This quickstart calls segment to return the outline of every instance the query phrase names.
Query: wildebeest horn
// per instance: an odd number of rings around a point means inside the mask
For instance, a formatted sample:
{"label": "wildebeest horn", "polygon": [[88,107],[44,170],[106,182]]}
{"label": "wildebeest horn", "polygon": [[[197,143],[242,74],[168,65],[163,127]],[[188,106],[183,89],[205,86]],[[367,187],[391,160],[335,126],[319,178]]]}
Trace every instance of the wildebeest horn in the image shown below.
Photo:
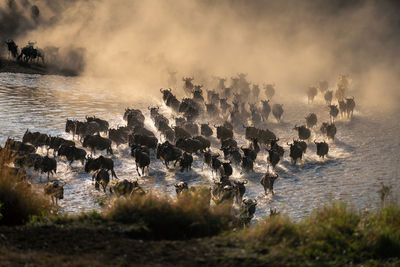
{"label": "wildebeest horn", "polygon": [[287,142],[288,147],[289,145],[289,143]]}
{"label": "wildebeest horn", "polygon": [[160,92],[162,92],[162,88],[160,88]]}
{"label": "wildebeest horn", "polygon": [[172,91],[171,88],[168,88],[168,91],[171,92]]}
{"label": "wildebeest horn", "polygon": [[314,143],[316,144],[316,139],[314,139]]}
{"label": "wildebeest horn", "polygon": [[247,184],[248,182],[247,178],[246,180],[243,181],[244,184]]}

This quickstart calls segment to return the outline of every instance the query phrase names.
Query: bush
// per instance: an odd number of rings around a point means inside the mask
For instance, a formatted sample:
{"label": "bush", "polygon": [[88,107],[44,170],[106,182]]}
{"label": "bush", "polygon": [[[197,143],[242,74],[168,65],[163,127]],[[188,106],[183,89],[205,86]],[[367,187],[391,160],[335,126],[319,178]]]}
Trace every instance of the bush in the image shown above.
{"label": "bush", "polygon": [[151,192],[143,196],[134,196],[115,200],[112,206],[106,211],[105,216],[108,220],[114,221],[126,224],[135,224],[144,225],[148,230],[151,237],[158,239],[162,238],[169,239],[181,239],[215,235],[228,228],[233,219],[230,212],[230,207],[222,206],[210,208],[209,189],[205,188],[192,192],[186,192],[175,200],[166,196],[159,196]]}
{"label": "bush", "polygon": [[42,216],[51,210],[51,204],[47,198],[45,198],[44,194],[38,190],[27,181],[19,174],[14,173],[4,164],[6,161],[6,157],[9,153],[3,149],[0,153],[0,202],[2,205],[0,208],[0,214],[2,214],[2,218],[0,224],[9,225],[14,225],[23,224],[29,221],[32,216]]}

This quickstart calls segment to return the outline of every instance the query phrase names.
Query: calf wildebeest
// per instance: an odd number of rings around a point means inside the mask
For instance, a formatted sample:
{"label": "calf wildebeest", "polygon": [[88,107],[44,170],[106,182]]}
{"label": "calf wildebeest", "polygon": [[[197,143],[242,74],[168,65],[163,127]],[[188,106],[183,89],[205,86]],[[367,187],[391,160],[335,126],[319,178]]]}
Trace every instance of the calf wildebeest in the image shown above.
{"label": "calf wildebeest", "polygon": [[272,99],[272,98],[275,94],[275,87],[274,89],[275,85],[273,84],[266,84],[266,85],[264,84],[265,93],[268,99]]}
{"label": "calf wildebeest", "polygon": [[118,146],[121,144],[124,144],[128,143],[128,139],[129,133],[130,135],[132,131],[130,127],[125,126],[123,127],[119,127],[116,129],[109,129],[108,134],[109,139],[113,142]]}
{"label": "calf wildebeest", "polygon": [[100,185],[102,186],[104,192],[106,192],[106,188],[110,180],[109,174],[107,170],[103,169],[99,169],[92,177],[92,181],[95,180],[95,189],[98,190]]}
{"label": "calf wildebeest", "polygon": [[233,131],[224,126],[214,126],[217,130],[217,139],[224,139],[233,138]]}
{"label": "calf wildebeest", "polygon": [[128,136],[129,142],[129,146],[138,145],[142,145],[146,146],[151,149],[155,150],[157,148],[158,140],[156,137],[142,134],[132,134]]}
{"label": "calf wildebeest", "polygon": [[184,129],[192,136],[197,136],[199,133],[199,128],[197,124],[193,122],[186,122],[183,126]]}
{"label": "calf wildebeest", "polygon": [[58,151],[58,156],[65,156],[71,165],[74,160],[80,160],[83,165],[86,158],[86,153],[87,155],[86,150],[77,148],[74,146],[61,145],[60,149]]}
{"label": "calf wildebeest", "polygon": [[180,149],[171,144],[167,141],[162,144],[158,144],[156,155],[157,159],[159,159],[163,161],[167,169],[170,161],[175,161],[175,165],[179,159],[182,155],[182,153]]}
{"label": "calf wildebeest", "polygon": [[329,105],[330,111],[330,118],[332,124],[337,116],[338,116],[339,112],[337,105]]}
{"label": "calf wildebeest", "polygon": [[48,140],[48,147],[49,149],[53,149],[53,156],[59,150],[62,145],[69,146],[75,146],[75,144],[73,141],[64,139],[65,138],[58,137],[54,137],[50,136]]}
{"label": "calf wildebeest", "polygon": [[284,111],[283,110],[283,104],[274,104],[272,107],[272,113],[275,118],[278,122],[280,122]]}
{"label": "calf wildebeest", "polygon": [[325,99],[327,105],[331,105],[332,100],[333,96],[333,91],[329,90],[330,91],[326,91],[324,95],[324,99]]}
{"label": "calf wildebeest", "polygon": [[348,118],[352,118],[354,109],[355,108],[355,104],[354,97],[350,98],[346,98],[346,105],[347,109],[346,110],[347,116]]}
{"label": "calf wildebeest", "polygon": [[269,104],[269,100],[261,100],[262,104],[261,115],[262,119],[264,122],[267,121],[269,116],[271,112],[271,108]]}
{"label": "calf wildebeest", "polygon": [[143,189],[140,186],[138,182],[139,181],[129,181],[126,179],[124,179],[124,180],[116,182],[114,186],[113,185],[112,190],[118,197],[120,196],[139,195],[144,195],[145,193]]}
{"label": "calf wildebeest", "polygon": [[86,116],[87,123],[94,122],[98,124],[98,131],[101,132],[107,132],[109,127],[109,123],[105,120],[98,118],[94,117],[96,116],[90,117]]}
{"label": "calf wildebeest", "polygon": [[139,176],[141,176],[140,171],[139,173],[139,168],[141,168],[142,174],[143,175],[144,175],[144,171],[146,166],[149,173],[150,158],[147,150],[142,148],[142,146],[135,146],[137,147],[132,147],[131,154],[135,159],[136,165],[136,169]]}
{"label": "calf wildebeest", "polygon": [[306,117],[305,118],[306,120],[306,124],[308,128],[310,128],[314,127],[317,123],[317,117],[315,113],[311,113]]}
{"label": "calf wildebeest", "polygon": [[201,135],[206,136],[204,137],[209,137],[213,135],[213,131],[211,127],[210,127],[208,123],[206,124],[201,124]]}
{"label": "calf wildebeest", "polygon": [[201,151],[203,151],[209,148],[210,148],[211,144],[211,142],[207,139],[202,136],[196,136],[192,139],[198,140],[201,144]]}
{"label": "calf wildebeest", "polygon": [[242,202],[243,196],[244,195],[246,190],[245,185],[249,182],[246,180],[242,181],[234,181],[234,185],[235,197],[236,202],[239,206]]}
{"label": "calf wildebeest", "polygon": [[244,156],[242,158],[242,171],[245,172],[251,172],[249,171],[253,172],[254,162],[251,158]]}
{"label": "calf wildebeest", "polygon": [[187,192],[189,190],[188,186],[186,182],[180,181],[182,182],[177,183],[173,186],[175,186],[176,193],[178,197],[179,196],[184,192]]}
{"label": "calf wildebeest", "polygon": [[89,173],[89,172],[94,171],[101,170],[99,169],[104,169],[111,172],[112,177],[118,178],[115,173],[114,168],[114,163],[112,159],[103,157],[104,156],[99,156],[98,158],[94,159],[90,157],[87,158],[87,161],[85,165],[85,172]]}
{"label": "calf wildebeest", "polygon": [[181,157],[178,161],[180,167],[180,171],[183,172],[184,170],[188,171],[191,170],[191,166],[193,162],[193,157],[190,153],[184,152]]}
{"label": "calf wildebeest", "polygon": [[314,141],[315,145],[316,143],[317,149],[317,154],[318,156],[323,158],[328,154],[329,148],[328,144],[324,141],[325,142],[318,142]]}
{"label": "calf wildebeest", "polygon": [[64,183],[59,180],[52,180],[54,181],[50,181],[45,185],[44,190],[45,194],[51,196],[51,198],[54,205],[54,202],[57,206],[58,202],[58,199],[63,199],[64,195],[64,188],[65,183]]}
{"label": "calf wildebeest", "polygon": [[274,174],[267,172],[268,173],[264,174],[260,181],[260,182],[264,188],[264,189],[266,196],[269,192],[273,194],[274,196],[274,194],[273,188],[275,180],[280,176],[278,174]]}
{"label": "calf wildebeest", "polygon": [[300,140],[305,140],[309,139],[311,135],[311,131],[306,126],[302,125],[303,126],[298,126],[296,125],[293,129],[298,131],[298,135]]}
{"label": "calf wildebeest", "polygon": [[176,142],[176,147],[177,147],[189,153],[197,153],[202,150],[203,146],[202,142],[196,139],[188,138],[184,139],[178,139]]}
{"label": "calf wildebeest", "polygon": [[45,134],[38,132],[31,132],[28,130],[27,129],[24,135],[23,134],[22,142],[25,143],[29,143],[35,147],[36,148],[40,147],[45,146],[49,143],[49,136],[46,134]]}
{"label": "calf wildebeest", "polygon": [[262,119],[259,111],[256,105],[257,104],[250,104],[251,119],[254,125],[256,125],[260,124]]}
{"label": "calf wildebeest", "polygon": [[310,87],[307,89],[308,103],[312,103],[314,99],[318,92],[316,87],[310,86],[312,87]]}
{"label": "calf wildebeest", "polygon": [[95,136],[90,135],[86,135],[83,142],[82,146],[85,147],[90,148],[92,154],[95,153],[96,150],[106,150],[107,153],[113,154],[113,152],[111,146],[112,143],[110,139],[101,137],[100,135],[93,135]]}
{"label": "calf wildebeest", "polygon": [[52,175],[56,173],[57,169],[57,161],[53,158],[51,158],[46,155],[45,157],[44,157],[40,160],[36,160],[34,164],[34,167],[35,171],[41,170],[41,173],[47,173],[47,177],[49,181],[49,175],[52,174]]}
{"label": "calf wildebeest", "polygon": [[248,199],[247,198],[242,201],[240,209],[239,220],[240,225],[244,226],[248,226],[255,213],[256,209],[257,202],[256,200]]}
{"label": "calf wildebeest", "polygon": [[[296,164],[298,159],[300,159],[301,161],[303,154],[303,150],[301,146],[295,143],[292,144],[290,144],[290,156],[294,164]],[[289,145],[288,143],[287,145]]]}

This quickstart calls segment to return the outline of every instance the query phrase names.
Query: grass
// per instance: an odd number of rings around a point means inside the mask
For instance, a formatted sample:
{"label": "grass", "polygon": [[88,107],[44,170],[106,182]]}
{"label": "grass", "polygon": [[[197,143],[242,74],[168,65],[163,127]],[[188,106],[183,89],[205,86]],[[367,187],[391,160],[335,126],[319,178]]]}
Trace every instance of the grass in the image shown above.
{"label": "grass", "polygon": [[4,148],[0,153],[0,212],[1,216],[0,224],[9,225],[25,224],[33,217],[44,216],[51,211],[52,207],[48,199],[25,179],[19,174],[14,173],[4,164],[7,160],[9,154]]}

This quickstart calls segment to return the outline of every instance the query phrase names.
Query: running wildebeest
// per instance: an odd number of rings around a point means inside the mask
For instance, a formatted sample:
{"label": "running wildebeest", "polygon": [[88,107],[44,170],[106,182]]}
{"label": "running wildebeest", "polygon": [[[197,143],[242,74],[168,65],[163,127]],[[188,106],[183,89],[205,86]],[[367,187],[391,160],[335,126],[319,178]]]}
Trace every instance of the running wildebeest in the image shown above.
{"label": "running wildebeest", "polygon": [[317,154],[318,156],[323,158],[328,154],[329,148],[328,144],[324,141],[325,142],[316,142],[314,141],[315,145],[316,143],[317,149]]}
{"label": "running wildebeest", "polygon": [[334,123],[330,123],[324,122],[321,126],[321,128],[320,129],[323,134],[327,135],[330,139],[334,140],[335,134],[336,136],[336,131],[337,131],[336,127]]}
{"label": "running wildebeest", "polygon": [[191,77],[185,77],[182,79],[184,82],[183,88],[185,92],[187,95],[191,95],[192,93],[192,89],[193,91],[194,86],[192,82],[195,79]]}
{"label": "running wildebeest", "polygon": [[95,153],[96,149],[99,150],[106,150],[108,155],[108,153],[113,154],[113,152],[111,146],[112,143],[110,139],[101,137],[102,136],[97,135],[91,136],[93,135],[86,135],[83,142],[82,146],[90,148],[92,154]]}
{"label": "running wildebeest", "polygon": [[279,162],[281,157],[278,152],[274,150],[271,148],[272,149],[267,149],[268,153],[269,153],[268,160],[272,167],[275,168],[275,167]]}
{"label": "running wildebeest", "polygon": [[117,181],[113,187],[112,186],[112,190],[119,198],[119,196],[123,196],[136,195],[136,194],[140,195],[144,195],[145,193],[143,189],[139,185],[137,180],[132,182],[127,180],[128,179],[125,179],[121,181]]}
{"label": "running wildebeest", "polygon": [[311,131],[306,126],[302,125],[303,126],[298,126],[296,125],[293,129],[298,131],[298,135],[300,140],[307,140],[309,139],[311,135]]}
{"label": "running wildebeest", "polygon": [[182,153],[180,149],[171,144],[167,141],[162,144],[158,144],[156,155],[157,159],[159,159],[163,161],[167,169],[170,161],[175,161],[175,165],[179,159],[182,155]]}
{"label": "running wildebeest", "polygon": [[241,204],[239,218],[239,224],[242,226],[247,226],[249,225],[251,220],[254,216],[256,209],[257,201],[255,200],[244,198]]}
{"label": "running wildebeest", "polygon": [[350,98],[346,98],[346,105],[347,109],[346,110],[347,116],[348,118],[352,118],[354,109],[355,108],[355,104],[354,97]]}
{"label": "running wildebeest", "polygon": [[151,149],[155,150],[157,148],[158,140],[157,138],[153,136],[149,136],[144,134],[132,134],[128,136],[128,140],[129,146],[136,145],[142,145],[146,146]]}
{"label": "running wildebeest", "polygon": [[104,169],[99,169],[92,177],[92,181],[95,180],[95,189],[98,190],[99,190],[100,184],[102,187],[104,192],[106,192],[106,188],[110,180],[108,171]]}
{"label": "running wildebeest", "polygon": [[108,131],[108,135],[109,139],[117,145],[117,148],[120,144],[124,144],[128,143],[128,139],[129,133],[130,135],[132,131],[130,127],[124,126],[123,127],[119,127],[116,129],[109,129]]}
{"label": "running wildebeest", "polygon": [[55,137],[49,136],[48,143],[48,149],[53,149],[53,156],[59,150],[62,145],[69,146],[75,146],[75,144],[73,141],[64,139],[64,138],[59,137]]}
{"label": "running wildebeest", "polygon": [[10,39],[4,42],[8,45],[7,46],[9,54],[10,55],[14,58],[17,58],[18,54],[18,47],[13,40]]}
{"label": "running wildebeest", "polygon": [[176,147],[177,147],[189,153],[197,153],[202,150],[203,146],[202,142],[196,139],[190,138],[184,138],[186,139],[181,138],[176,141]]}
{"label": "running wildebeest", "polygon": [[262,117],[260,114],[259,110],[257,109],[256,104],[250,104],[251,119],[254,125],[259,125],[261,123]]}
{"label": "running wildebeest", "polygon": [[265,85],[264,83],[264,88],[266,95],[269,100],[272,99],[272,98],[275,94],[275,87],[274,89],[275,85],[273,84],[267,84]]}
{"label": "running wildebeest", "polygon": [[80,160],[82,164],[83,165],[86,158],[86,152],[84,149],[76,148],[75,146],[61,145],[61,146],[58,151],[58,156],[65,156],[69,162],[69,164],[73,164],[71,163],[75,160]]}
{"label": "running wildebeest", "polygon": [[217,139],[224,139],[233,138],[233,131],[224,126],[215,126],[214,124],[214,126],[217,130]]}
{"label": "running wildebeest", "polygon": [[199,133],[199,128],[197,124],[193,122],[186,122],[183,126],[184,129],[192,136],[197,136]]}
{"label": "running wildebeest", "polygon": [[335,118],[338,116],[339,112],[337,105],[329,105],[330,111],[330,117],[331,123],[334,123]]}
{"label": "running wildebeest", "polygon": [[227,111],[231,109],[231,105],[228,103],[226,98],[221,98],[220,101],[220,107],[222,114],[222,116],[225,116],[227,112]]}
{"label": "running wildebeest", "polygon": [[95,116],[91,117],[86,116],[87,123],[94,122],[98,124],[98,131],[101,132],[107,132],[109,127],[109,123],[105,120],[99,119],[101,118],[96,118]]}
{"label": "running wildebeest", "polygon": [[248,183],[248,180],[243,180],[245,181],[234,181],[234,187],[236,203],[237,203],[239,206],[241,202],[242,204],[243,196],[244,195],[246,190],[245,185],[246,184]]}
{"label": "running wildebeest", "polygon": [[217,158],[221,155],[217,154],[212,154],[211,157],[211,161],[212,175],[215,170],[216,175],[217,173],[217,172],[220,168],[222,166],[222,162]]}
{"label": "running wildebeest", "polygon": [[34,166],[35,171],[41,170],[41,173],[47,173],[47,177],[49,181],[49,175],[52,174],[52,175],[56,173],[57,169],[57,161],[53,158],[51,158],[46,155],[46,156],[41,159],[42,160],[37,160],[35,161]]}
{"label": "running wildebeest", "polygon": [[323,81],[319,81],[318,86],[318,88],[321,93],[322,94],[326,92],[328,90],[329,84],[326,80],[321,80]]}
{"label": "running wildebeest", "polygon": [[145,168],[146,166],[149,173],[150,158],[148,152],[149,151],[141,146],[133,146],[131,151],[131,155],[135,158],[136,165],[136,169],[139,176],[141,176],[140,171],[139,173],[139,169],[140,167],[142,171],[142,175],[144,175]]}
{"label": "running wildebeest", "polygon": [[211,144],[211,142],[207,139],[202,136],[196,136],[192,139],[198,140],[201,144],[201,149],[199,150],[204,151],[209,148],[210,148]]}
{"label": "running wildebeest", "polygon": [[267,121],[271,111],[271,108],[269,104],[269,100],[262,100],[261,103],[262,101],[262,106],[261,113],[262,119],[264,122]]}
{"label": "running wildebeest", "polygon": [[[303,152],[304,154],[303,148],[299,145],[295,143],[291,144],[290,145],[290,156],[294,164],[296,164],[298,159],[302,160]],[[287,145],[289,145],[288,143]]]}
{"label": "running wildebeest", "polygon": [[29,143],[35,147],[36,148],[49,145],[48,144],[50,139],[48,135],[38,132],[31,132],[28,130],[27,129],[22,139],[23,143]]}
{"label": "running wildebeest", "polygon": [[63,183],[59,180],[54,180],[49,182],[45,185],[44,190],[45,194],[51,196],[51,198],[54,205],[54,202],[57,206],[58,202],[58,199],[63,199],[64,195],[64,188],[65,183]]}
{"label": "running wildebeest", "polygon": [[112,159],[108,158],[104,158],[102,155],[95,159],[94,159],[90,157],[87,158],[87,161],[85,165],[85,172],[90,173],[88,172],[96,171],[102,169],[104,169],[111,172],[112,177],[118,178],[114,170],[114,163]]}
{"label": "running wildebeest", "polygon": [[308,100],[308,104],[312,103],[314,99],[318,92],[316,87],[312,86],[308,88],[307,92]]}
{"label": "running wildebeest", "polygon": [[222,162],[222,166],[220,168],[220,175],[223,179],[224,178],[230,179],[229,178],[233,173],[233,169],[230,162]]}
{"label": "running wildebeest", "polygon": [[191,166],[193,162],[193,157],[190,153],[184,152],[181,157],[178,161],[180,167],[180,171],[183,172],[184,170],[188,171],[191,170]]}
{"label": "running wildebeest", "polygon": [[280,176],[278,174],[274,174],[267,172],[268,173],[264,174],[260,181],[260,182],[264,188],[264,189],[266,196],[269,192],[272,193],[273,196],[274,194],[273,188],[275,180]]}
{"label": "running wildebeest", "polygon": [[343,119],[346,114],[347,116],[347,109],[346,102],[342,100],[340,100],[339,102],[338,100],[339,108],[340,115]]}
{"label": "running wildebeest", "polygon": [[280,122],[284,111],[283,108],[283,104],[274,104],[272,107],[272,113],[275,118],[278,122]]}
{"label": "running wildebeest", "polygon": [[311,113],[305,118],[306,120],[306,124],[308,128],[311,128],[317,124],[317,117],[315,113]]}
{"label": "running wildebeest", "polygon": [[244,156],[242,158],[242,171],[246,173],[249,172],[253,172],[254,162],[251,158]]}
{"label": "running wildebeest", "polygon": [[330,91],[326,91],[324,95],[324,99],[325,99],[327,105],[331,105],[332,100],[333,96],[333,91],[329,90]]}
{"label": "running wildebeest", "polygon": [[204,137],[209,137],[213,135],[213,131],[211,127],[210,127],[208,123],[206,124],[201,124],[201,135],[206,136]]}

